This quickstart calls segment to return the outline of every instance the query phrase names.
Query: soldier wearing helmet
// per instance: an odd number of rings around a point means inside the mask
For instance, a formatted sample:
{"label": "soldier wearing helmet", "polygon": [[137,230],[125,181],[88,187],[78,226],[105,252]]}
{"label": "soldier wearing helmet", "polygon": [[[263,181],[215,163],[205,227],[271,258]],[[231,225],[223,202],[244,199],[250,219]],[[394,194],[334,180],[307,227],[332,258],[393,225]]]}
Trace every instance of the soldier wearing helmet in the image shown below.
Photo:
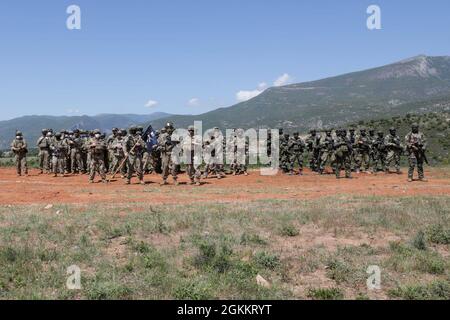
{"label": "soldier wearing helmet", "polygon": [[325,168],[328,162],[333,170],[334,172],[334,154],[333,147],[334,139],[332,135],[332,129],[326,129],[325,132],[325,136],[320,138],[319,146],[320,154],[318,171],[319,169],[319,174],[323,174],[325,172]]}
{"label": "soldier wearing helmet", "polygon": [[320,134],[318,134],[316,129],[311,129],[308,136],[307,136],[305,140],[306,148],[310,154],[309,166],[312,171],[317,172],[318,172],[319,168],[320,156],[320,150],[319,145],[321,137]]}
{"label": "soldier wearing helmet", "polygon": [[176,164],[172,163],[172,152],[177,142],[172,140],[172,135],[174,131],[173,124],[169,122],[162,130],[158,138],[158,145],[157,149],[161,156],[161,164],[163,183],[162,181],[161,185],[168,185],[167,180],[170,172],[171,174],[175,185],[178,185],[177,174],[177,170],[178,168]]}
{"label": "soldier wearing helmet", "polygon": [[65,173],[66,159],[68,151],[68,146],[66,142],[63,138],[62,132],[57,132],[50,146],[50,149],[52,153],[52,164],[53,174],[55,178],[59,174],[64,175]]}
{"label": "soldier wearing helmet", "polygon": [[376,137],[372,143],[372,147],[374,155],[374,161],[372,167],[372,173],[376,174],[379,170],[385,172],[386,170],[385,162],[386,158],[386,154],[385,141],[384,133],[382,130],[378,130],[377,133]]}
{"label": "soldier wearing helmet", "polygon": [[127,130],[123,129],[119,129],[117,133],[115,138],[110,147],[112,151],[113,159],[110,172],[114,174],[119,170],[119,166],[123,165],[120,169],[122,179],[125,179],[127,172],[127,168],[126,161],[124,165],[123,163],[125,158],[125,153],[123,147],[124,140],[127,136]]}
{"label": "soldier wearing helmet", "polygon": [[340,129],[337,133],[336,138],[333,143],[336,160],[335,165],[335,170],[336,178],[339,179],[340,177],[340,173],[341,169],[345,169],[345,177],[351,180],[351,162],[352,146],[345,129]]}
{"label": "soldier wearing helmet", "polygon": [[202,138],[195,134],[195,130],[194,126],[188,126],[188,136],[182,140],[182,149],[185,156],[186,166],[186,172],[190,179],[190,183],[195,185],[200,186],[200,181],[201,175],[200,166],[202,163]]}
{"label": "soldier wearing helmet", "polygon": [[27,147],[27,143],[25,140],[21,131],[16,131],[16,136],[14,140],[12,141],[11,146],[11,151],[13,152],[15,156],[15,160],[16,170],[18,176],[22,176],[22,174],[26,176],[28,175],[27,158],[28,149]]}
{"label": "soldier wearing helmet", "polygon": [[49,172],[50,143],[50,139],[47,137],[48,131],[47,129],[42,129],[42,136],[38,139],[36,144],[39,150],[38,159],[39,157],[39,164],[40,172],[39,174],[47,173]]}
{"label": "soldier wearing helmet", "polygon": [[418,175],[419,177],[419,181],[426,182],[427,180],[424,175],[424,162],[427,162],[426,154],[427,146],[427,140],[424,134],[420,131],[418,123],[414,123],[411,127],[411,131],[406,135],[405,139],[409,162],[408,177],[408,181],[411,182],[413,181],[414,170],[417,168]]}
{"label": "soldier wearing helmet", "polygon": [[107,163],[105,163],[107,169],[111,174],[112,172],[112,167],[115,160],[114,157],[114,152],[112,149],[112,145],[114,141],[120,133],[119,129],[117,128],[112,128],[111,132],[113,132],[107,137],[106,142],[108,151],[107,152]]}
{"label": "soldier wearing helmet", "polygon": [[83,141],[80,135],[80,131],[77,129],[72,132],[70,132],[71,136],[69,140],[68,141],[70,149],[70,161],[71,169],[70,171],[74,174],[82,173],[84,174],[85,172],[82,153]]}
{"label": "soldier wearing helmet", "polygon": [[394,166],[397,174],[401,174],[400,165],[400,158],[403,151],[403,148],[401,144],[400,138],[397,134],[397,130],[394,127],[390,127],[388,136],[386,135],[384,144],[386,149],[386,161],[385,166],[386,173],[389,173],[389,169],[392,164]]}
{"label": "soldier wearing helmet", "polygon": [[94,183],[94,180],[97,173],[100,175],[103,183],[107,183],[106,173],[105,158],[107,147],[106,143],[103,138],[100,130],[97,129],[93,131],[94,136],[89,142],[88,149],[90,154],[89,173],[89,183]]}
{"label": "soldier wearing helmet", "polygon": [[143,164],[143,154],[146,149],[146,144],[142,137],[138,132],[138,128],[135,126],[131,126],[129,129],[129,135],[124,139],[123,144],[123,149],[125,157],[127,160],[127,167],[126,184],[130,184],[134,172],[136,175],[139,180],[140,184],[145,185],[144,179]]}
{"label": "soldier wearing helmet", "polygon": [[305,147],[305,143],[301,137],[300,138],[299,132],[295,132],[292,137],[288,140],[287,146],[289,159],[289,165],[288,169],[289,171],[288,175],[295,175],[295,167],[298,163],[298,174],[301,175],[303,174],[303,155]]}
{"label": "soldier wearing helmet", "polygon": [[369,168],[370,170],[370,158],[371,140],[367,133],[366,128],[360,128],[359,134],[356,138],[355,147],[354,154],[355,152],[355,167],[357,174],[362,170],[367,173],[370,173]]}

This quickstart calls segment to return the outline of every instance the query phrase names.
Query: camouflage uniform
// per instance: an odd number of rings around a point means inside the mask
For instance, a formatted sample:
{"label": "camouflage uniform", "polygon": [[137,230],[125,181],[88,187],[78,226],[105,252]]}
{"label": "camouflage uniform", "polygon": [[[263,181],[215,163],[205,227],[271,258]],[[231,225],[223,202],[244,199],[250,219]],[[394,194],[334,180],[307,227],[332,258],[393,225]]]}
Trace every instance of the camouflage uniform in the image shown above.
{"label": "camouflage uniform", "polygon": [[71,165],[71,172],[75,174],[80,172],[84,174],[85,172],[82,154],[83,141],[81,137],[80,138],[79,130],[75,130],[73,135],[71,139],[69,140]]}
{"label": "camouflage uniform", "polygon": [[105,141],[101,139],[101,135],[99,131],[96,130],[94,138],[90,141],[89,145],[90,155],[90,168],[89,183],[93,183],[97,172],[99,173],[102,179],[102,182],[107,183],[106,176],[106,171],[107,171],[105,163],[105,152],[107,149],[107,145]]}
{"label": "camouflage uniform", "polygon": [[356,140],[355,129],[351,128],[348,133],[347,138],[349,140],[350,144],[352,147],[350,156],[351,168],[352,171],[356,171],[356,164],[357,148],[357,144]]}
{"label": "camouflage uniform", "polygon": [[202,153],[202,141],[200,136],[195,135],[194,127],[191,126],[188,128],[189,136],[185,137],[182,142],[182,146],[184,153],[188,158],[187,165],[187,174],[189,177],[192,184],[200,185],[201,172],[200,169]]}
{"label": "camouflage uniform", "polygon": [[146,148],[146,144],[139,133],[138,135],[135,127],[131,127],[128,135],[123,142],[123,149],[125,153],[125,157],[127,158],[127,177],[126,184],[130,184],[134,172],[135,172],[141,184],[146,184],[144,183],[143,160],[143,153]]}
{"label": "camouflage uniform", "polygon": [[113,173],[113,168],[115,159],[114,155],[114,151],[112,147],[113,144],[117,137],[119,133],[119,132],[118,128],[113,128],[112,130],[112,134],[108,136],[106,142],[108,150],[108,161],[109,167],[107,167],[109,172],[112,173]]}
{"label": "camouflage uniform", "polygon": [[399,174],[401,173],[400,168],[400,159],[402,151],[402,147],[401,145],[399,136],[396,134],[396,130],[394,128],[390,128],[390,132],[385,138],[385,142],[384,142],[386,149],[387,154],[386,159],[386,171],[389,171],[389,169],[392,163],[393,163],[397,173]]}
{"label": "camouflage uniform", "polygon": [[176,185],[178,185],[177,176],[177,166],[172,163],[172,151],[177,143],[178,142],[172,141],[172,134],[174,130],[173,125],[169,122],[161,133],[158,139],[158,150],[161,154],[163,185],[167,185],[167,180],[170,173],[172,174],[172,177]]}
{"label": "camouflage uniform", "polygon": [[94,134],[91,130],[91,132],[89,132],[87,137],[85,138],[84,143],[83,149],[85,150],[86,154],[86,158],[87,170],[91,171],[90,170],[91,157],[90,146],[91,142],[94,138]]}
{"label": "camouflage uniform", "polygon": [[[203,147],[204,151],[204,160],[206,164],[203,177],[207,179],[209,174],[211,173],[217,177],[217,179],[221,179],[223,176],[223,165],[219,164],[218,158],[222,151],[218,149],[220,142],[216,142],[216,136],[211,136],[209,140],[205,142]],[[219,147],[222,148],[222,146]]]}
{"label": "camouflage uniform", "polygon": [[375,161],[375,153],[374,148],[373,146],[376,139],[375,130],[371,128],[370,130],[369,128],[369,136],[370,146],[369,161],[372,166]]}
{"label": "camouflage uniform", "polygon": [[71,156],[71,150],[69,142],[70,140],[70,134],[68,131],[64,130],[60,133],[62,133],[62,138],[64,141],[67,147],[66,156],[65,154],[64,171],[66,173],[71,173],[71,159],[70,154]]}
{"label": "camouflage uniform", "polygon": [[19,130],[16,134],[16,137],[11,144],[11,151],[14,153],[15,157],[16,171],[18,176],[24,175],[28,175],[27,158],[28,149],[27,148],[27,144],[21,132]]}
{"label": "camouflage uniform", "polygon": [[285,173],[289,173],[290,169],[290,163],[289,142],[289,134],[283,134],[283,135],[280,139],[280,169]]}
{"label": "camouflage uniform", "polygon": [[354,153],[356,154],[355,161],[356,168],[356,172],[360,172],[362,170],[368,172],[370,168],[370,164],[371,140],[367,134],[365,129],[360,129],[360,135],[356,139],[356,149]]}
{"label": "camouflage uniform", "polygon": [[52,154],[52,167],[54,176],[56,177],[58,173],[64,175],[67,156],[68,150],[68,146],[66,142],[62,137],[62,133],[57,133],[54,138],[50,147]]}
{"label": "camouflage uniform", "polygon": [[321,137],[317,133],[317,131],[313,129],[307,137],[305,141],[307,148],[310,153],[310,156],[309,165],[312,171],[317,172],[318,172],[319,166],[320,150],[319,145]]}
{"label": "camouflage uniform", "polygon": [[332,132],[331,130],[327,130],[325,136],[320,139],[319,146],[320,156],[319,169],[319,173],[322,174],[324,173],[327,162],[330,162],[330,166],[332,167],[334,172],[335,166],[335,161],[334,148],[333,143],[334,145],[334,140],[332,136]]}
{"label": "camouflage uniform", "polygon": [[372,171],[373,173],[377,173],[379,171],[386,171],[386,166],[385,161],[386,157],[386,153],[384,133],[380,130],[377,134],[377,138],[373,141],[373,145],[372,146],[374,154],[374,162],[372,167]]}
{"label": "camouflage uniform", "polygon": [[426,160],[426,156],[425,154],[427,147],[427,142],[426,138],[423,133],[419,131],[419,127],[416,123],[412,125],[412,130],[405,138],[409,161],[408,181],[413,181],[414,170],[417,166],[418,175],[420,181],[426,181],[424,174],[424,170],[423,165]]}
{"label": "camouflage uniform", "polygon": [[[238,175],[241,174],[248,175],[247,169],[248,165],[249,146],[249,142],[248,141],[244,135],[244,133],[243,129],[239,129],[237,133],[235,141],[235,150],[234,148],[235,155],[235,159],[234,174]],[[243,140],[243,148],[239,143],[240,141],[241,145]]]}
{"label": "camouflage uniform", "polygon": [[294,170],[296,162],[298,163],[299,169],[299,174],[302,175],[303,169],[303,155],[305,147],[305,145],[304,141],[300,137],[298,132],[296,132],[288,141],[287,147],[289,156],[289,164],[288,171],[289,169],[289,174],[294,174]]}
{"label": "camouflage uniform", "polygon": [[127,166],[123,163],[125,159],[125,155],[123,147],[124,136],[125,138],[127,134],[125,130],[119,133],[111,144],[110,148],[112,151],[113,161],[112,159],[111,173],[115,174],[121,165],[120,171],[123,179],[124,178],[125,178],[127,171]]}
{"label": "camouflage uniform", "polygon": [[347,136],[345,130],[338,130],[336,138],[334,142],[335,154],[336,158],[335,169],[336,178],[340,179],[340,172],[343,167],[345,170],[345,178],[351,178],[351,161],[352,147],[350,142]]}
{"label": "camouflage uniform", "polygon": [[38,158],[39,156],[39,163],[40,173],[48,173],[49,171],[49,163],[50,149],[49,151],[50,146],[50,142],[47,136],[48,131],[45,129],[43,130],[42,131],[42,136],[38,139],[37,144],[39,151]]}

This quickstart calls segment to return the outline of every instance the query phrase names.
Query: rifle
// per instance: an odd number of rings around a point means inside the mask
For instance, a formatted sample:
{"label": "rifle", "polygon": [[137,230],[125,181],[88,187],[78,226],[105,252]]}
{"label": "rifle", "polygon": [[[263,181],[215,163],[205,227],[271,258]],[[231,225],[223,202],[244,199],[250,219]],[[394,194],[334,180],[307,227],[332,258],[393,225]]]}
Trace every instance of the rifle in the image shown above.
{"label": "rifle", "polygon": [[428,159],[426,155],[425,150],[423,150],[423,145],[418,143],[420,142],[416,139],[414,139],[411,146],[412,149],[422,155],[423,158],[425,163],[430,166]]}
{"label": "rifle", "polygon": [[[118,168],[116,170],[112,176],[111,179],[114,179],[117,174],[123,167],[128,159],[127,158],[129,157],[125,157]],[[134,151],[138,144],[139,144],[139,140],[132,148],[128,154]]]}

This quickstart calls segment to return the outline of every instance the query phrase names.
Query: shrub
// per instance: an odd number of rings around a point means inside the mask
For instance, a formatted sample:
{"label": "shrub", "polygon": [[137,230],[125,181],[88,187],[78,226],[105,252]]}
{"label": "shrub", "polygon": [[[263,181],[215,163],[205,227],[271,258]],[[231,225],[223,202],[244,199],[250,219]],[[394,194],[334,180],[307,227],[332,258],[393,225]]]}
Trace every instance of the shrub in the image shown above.
{"label": "shrub", "polygon": [[313,289],[313,288],[308,290],[307,297],[316,300],[342,300],[344,299],[344,295],[340,289],[336,288],[325,288]]}

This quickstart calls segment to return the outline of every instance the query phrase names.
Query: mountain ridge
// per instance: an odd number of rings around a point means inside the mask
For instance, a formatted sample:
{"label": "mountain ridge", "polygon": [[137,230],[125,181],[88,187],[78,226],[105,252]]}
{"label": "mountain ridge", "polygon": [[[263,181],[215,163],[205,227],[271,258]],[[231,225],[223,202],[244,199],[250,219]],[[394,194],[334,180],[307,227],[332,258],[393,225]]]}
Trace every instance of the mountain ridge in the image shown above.
{"label": "mountain ridge", "polygon": [[[169,121],[174,123],[175,127],[187,127],[197,121],[203,121],[203,128],[218,127],[222,129],[233,128],[274,128],[283,127],[289,132],[296,131],[305,132],[312,128],[335,127],[366,120],[382,118],[388,116],[403,116],[409,113],[419,113],[439,111],[448,111],[450,106],[450,56],[435,56],[417,55],[391,64],[311,81],[269,88],[254,98],[231,106],[214,110],[198,115],[170,115],[162,112],[156,117],[147,118],[148,115],[125,115],[103,114],[95,116],[62,117],[40,116],[27,116],[6,121],[0,121],[0,148],[6,148],[16,129],[21,129],[31,139],[37,138],[41,128],[52,127],[56,130],[66,128],[70,129],[74,124],[81,124],[83,128],[90,129],[98,128],[105,131],[115,127],[125,127],[129,125],[141,123],[145,125],[152,124],[154,128],[160,129]],[[64,120],[58,122],[54,119]]]}

